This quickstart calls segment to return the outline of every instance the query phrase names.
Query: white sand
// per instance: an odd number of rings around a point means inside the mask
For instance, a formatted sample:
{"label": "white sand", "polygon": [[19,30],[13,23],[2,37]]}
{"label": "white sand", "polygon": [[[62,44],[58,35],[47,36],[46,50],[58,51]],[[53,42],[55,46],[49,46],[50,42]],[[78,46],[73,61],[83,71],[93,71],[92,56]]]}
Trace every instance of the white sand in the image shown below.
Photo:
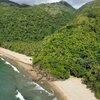
{"label": "white sand", "polygon": [[85,84],[82,84],[82,82],[80,78],[72,77],[71,76],[68,80],[62,81],[56,81],[52,83],[59,88],[62,92],[63,94],[64,92],[64,96],[66,96],[68,100],[97,100],[95,96],[94,97],[94,93],[93,93],[88,89],[87,89]]}
{"label": "white sand", "polygon": [[[88,89],[85,87],[87,86],[81,83],[81,79],[79,78],[72,77],[64,81],[59,81],[51,82],[49,83],[53,85],[50,85],[54,87],[55,85],[56,91],[60,93],[60,95],[64,97],[64,99],[59,99],[62,100],[97,100],[94,95],[94,93],[93,93]],[[29,60],[33,58],[31,57],[29,57],[25,55],[14,52],[0,47],[0,55],[3,55],[12,59],[16,61],[16,60],[27,64],[31,64],[32,66],[32,60]],[[26,70],[27,71],[33,68],[32,67],[31,65],[30,68],[27,68],[27,66],[23,66]],[[33,74],[34,77],[34,73],[30,72],[31,76]]]}
{"label": "white sand", "polygon": [[5,55],[3,56],[7,56],[14,57],[14,60],[16,58],[18,60],[24,63],[31,64],[32,64],[32,57],[29,57],[25,55],[14,52],[7,49],[5,49],[1,47],[0,48],[0,54],[4,55],[3,54]]}

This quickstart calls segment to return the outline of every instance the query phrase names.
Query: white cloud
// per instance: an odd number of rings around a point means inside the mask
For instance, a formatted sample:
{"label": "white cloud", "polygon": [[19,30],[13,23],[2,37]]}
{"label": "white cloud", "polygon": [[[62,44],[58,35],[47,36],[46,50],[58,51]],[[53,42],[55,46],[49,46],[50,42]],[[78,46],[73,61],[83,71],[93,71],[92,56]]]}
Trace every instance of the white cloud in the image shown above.
{"label": "white cloud", "polygon": [[88,2],[93,1],[91,0],[65,0],[75,8],[77,9],[80,8],[80,7]]}
{"label": "white cloud", "polygon": [[59,2],[61,0],[10,0],[21,4],[23,4],[23,3],[31,5],[34,4],[46,3]]}

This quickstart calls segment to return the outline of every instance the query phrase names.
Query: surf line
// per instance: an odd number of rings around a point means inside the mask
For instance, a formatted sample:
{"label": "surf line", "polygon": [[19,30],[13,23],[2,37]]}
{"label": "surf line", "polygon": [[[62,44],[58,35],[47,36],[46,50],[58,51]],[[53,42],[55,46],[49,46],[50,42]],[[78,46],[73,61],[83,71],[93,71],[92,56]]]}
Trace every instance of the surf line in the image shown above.
{"label": "surf line", "polygon": [[17,90],[17,93],[16,98],[19,98],[21,100],[25,100],[21,93]]}
{"label": "surf line", "polygon": [[41,92],[41,90],[48,94],[48,96],[54,96],[54,93],[51,93],[49,92],[45,89],[35,82],[27,82],[30,84],[34,84],[35,86],[34,90],[40,90]]}
{"label": "surf line", "polygon": [[0,57],[0,59],[4,61],[4,58]]}
{"label": "surf line", "polygon": [[13,68],[13,70],[19,73],[20,73],[18,69],[10,63],[6,61],[5,63],[9,65]]}

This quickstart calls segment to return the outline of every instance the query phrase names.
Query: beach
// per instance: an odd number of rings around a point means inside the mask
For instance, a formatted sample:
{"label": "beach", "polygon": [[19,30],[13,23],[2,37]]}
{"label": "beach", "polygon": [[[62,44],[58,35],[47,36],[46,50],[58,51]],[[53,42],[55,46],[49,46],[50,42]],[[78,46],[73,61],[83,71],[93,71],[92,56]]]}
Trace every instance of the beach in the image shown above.
{"label": "beach", "polygon": [[[94,93],[90,92],[92,91],[88,89],[87,88],[85,84],[82,84],[81,78],[72,77],[72,75],[70,78],[64,81],[57,80],[53,81],[49,80],[51,81],[47,81],[47,83],[50,87],[55,93],[57,96],[59,100],[97,100],[95,96],[94,97]],[[14,52],[7,49],[5,49],[1,47],[0,48],[0,55],[6,57],[7,57],[11,59],[17,63],[20,64],[22,69],[23,69],[30,74],[30,78],[31,76],[33,80],[39,80],[44,79],[46,81],[45,77],[42,77],[41,73],[39,73],[40,71],[36,69],[38,68],[32,67],[32,57],[29,57],[25,55]]]}
{"label": "beach", "polygon": [[70,77],[70,78],[64,81],[57,81],[53,82],[54,85],[58,87],[59,87],[59,88],[64,94],[67,98],[69,100],[97,100],[95,96],[94,97],[94,93],[93,93],[88,89],[87,88],[85,84],[82,84],[82,82],[80,78],[72,77]]}

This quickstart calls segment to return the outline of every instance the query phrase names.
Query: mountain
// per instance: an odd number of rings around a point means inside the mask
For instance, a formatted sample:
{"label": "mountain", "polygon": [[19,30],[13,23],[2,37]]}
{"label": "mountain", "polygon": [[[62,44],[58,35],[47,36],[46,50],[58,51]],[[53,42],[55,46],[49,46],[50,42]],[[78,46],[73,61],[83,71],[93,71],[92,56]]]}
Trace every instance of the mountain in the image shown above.
{"label": "mountain", "polygon": [[[5,6],[4,4],[0,4],[0,37],[2,41],[9,41],[9,42],[18,40],[19,41],[37,41],[41,40],[45,37],[49,35],[54,33],[56,30],[60,28],[64,25],[70,20],[72,15],[75,10],[75,9],[70,6],[68,6],[68,7],[61,3],[53,3],[49,4],[45,4],[37,5],[26,7],[13,6],[9,5],[9,4]],[[7,2],[9,2],[8,0]]]}
{"label": "mountain", "polygon": [[72,6],[65,1],[61,0],[61,1],[57,3],[60,3],[70,8],[72,8]]}
{"label": "mountain", "polygon": [[99,17],[100,19],[100,5],[99,7],[100,3],[99,0],[95,0],[93,1],[88,3],[82,7],[82,8],[78,10],[76,14],[76,19],[75,17],[74,22],[78,24],[78,25],[82,25],[83,26],[84,24],[84,28],[87,29],[87,28],[91,31],[95,32],[97,36],[97,39],[99,42],[100,36],[99,32],[100,34],[100,27],[99,29],[100,25],[99,23],[100,23]]}
{"label": "mountain", "polygon": [[20,5],[16,3],[9,0],[0,0],[0,3],[6,3],[9,4],[7,3],[12,4],[19,6],[20,6]]}

